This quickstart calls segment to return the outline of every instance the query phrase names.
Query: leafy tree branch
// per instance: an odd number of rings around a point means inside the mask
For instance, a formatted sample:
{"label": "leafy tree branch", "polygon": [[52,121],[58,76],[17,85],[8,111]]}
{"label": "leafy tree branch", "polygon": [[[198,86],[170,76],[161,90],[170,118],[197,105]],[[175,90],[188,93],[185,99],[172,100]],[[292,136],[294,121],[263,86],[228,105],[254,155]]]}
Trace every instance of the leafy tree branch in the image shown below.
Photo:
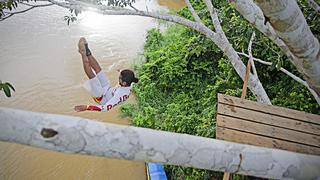
{"label": "leafy tree branch", "polygon": [[1,11],[0,21],[2,21],[6,19],[11,17],[12,16],[16,14],[19,14],[24,13],[31,10],[35,8],[44,7],[46,7],[54,5],[55,4],[50,3],[48,4],[34,5],[22,2],[19,2],[19,4],[21,4],[29,7],[29,8],[19,11],[11,12],[13,11]]}

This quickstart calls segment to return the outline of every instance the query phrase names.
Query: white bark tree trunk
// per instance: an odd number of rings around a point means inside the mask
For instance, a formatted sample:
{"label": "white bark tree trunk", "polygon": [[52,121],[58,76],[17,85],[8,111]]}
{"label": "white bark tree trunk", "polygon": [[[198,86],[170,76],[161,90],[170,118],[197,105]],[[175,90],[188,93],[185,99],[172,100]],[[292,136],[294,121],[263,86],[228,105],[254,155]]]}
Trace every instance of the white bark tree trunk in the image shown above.
{"label": "white bark tree trunk", "polygon": [[302,72],[301,65],[301,64],[298,59],[294,56],[288,47],[283,41],[276,33],[275,31],[268,21],[266,21],[265,17],[262,11],[253,1],[254,0],[229,0],[229,1],[236,10],[250,23],[254,26],[261,32],[274,42],[287,56],[300,72]]}
{"label": "white bark tree trunk", "polygon": [[182,134],[173,133],[140,128],[110,124],[88,120],[77,117],[58,115],[31,112],[4,108],[0,108],[0,140],[33,146],[61,152],[82,154],[131,160],[160,162],[166,164],[177,165],[219,171],[223,171],[267,178],[280,179],[313,179],[320,178],[320,156],[307,155],[274,149],[265,148],[222,141],[218,140]]}
{"label": "white bark tree trunk", "polygon": [[310,29],[296,1],[294,0],[254,0],[261,9],[266,17],[268,18],[270,23],[279,37],[283,40],[295,57],[296,56],[299,60],[299,64],[301,64],[302,72],[301,72],[310,86],[320,95],[320,46],[319,41],[315,38]]}
{"label": "white bark tree trunk", "polygon": [[[283,41],[276,33],[272,26],[271,26],[269,22],[267,22],[262,11],[253,1],[254,0],[229,0],[229,1],[236,10],[250,23],[254,26],[261,32],[274,42],[287,56],[289,59],[295,66],[299,72],[303,75],[303,70],[301,62],[297,57],[295,57],[288,47]],[[319,99],[319,95],[310,87],[308,83],[304,81],[299,78],[299,83],[303,82],[302,84],[307,87],[318,103],[319,105],[320,103]],[[292,77],[291,75],[288,76]]]}

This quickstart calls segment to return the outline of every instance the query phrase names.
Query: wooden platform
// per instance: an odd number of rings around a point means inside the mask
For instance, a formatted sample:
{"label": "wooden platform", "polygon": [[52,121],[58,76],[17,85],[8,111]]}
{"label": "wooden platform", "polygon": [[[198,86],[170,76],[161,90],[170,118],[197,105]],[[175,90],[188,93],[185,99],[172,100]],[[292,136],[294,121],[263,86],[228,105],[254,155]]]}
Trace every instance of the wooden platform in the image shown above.
{"label": "wooden platform", "polygon": [[275,106],[262,104],[255,102],[221,94],[218,94],[218,105],[217,122],[216,137],[223,140],[253,145],[280,149],[302,153],[320,155],[320,116],[303,112]]}

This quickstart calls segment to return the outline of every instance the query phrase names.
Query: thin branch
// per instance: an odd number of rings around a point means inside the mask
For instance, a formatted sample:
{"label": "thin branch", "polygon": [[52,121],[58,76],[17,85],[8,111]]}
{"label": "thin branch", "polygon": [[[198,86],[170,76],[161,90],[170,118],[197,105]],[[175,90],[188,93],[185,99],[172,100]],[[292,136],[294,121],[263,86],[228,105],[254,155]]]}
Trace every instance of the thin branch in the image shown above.
{"label": "thin branch", "polygon": [[[26,9],[25,9],[21,11],[11,12],[7,12],[5,13],[10,15],[3,17],[2,18],[1,16],[0,21],[2,21],[9,18],[10,17],[16,14],[18,14],[23,13],[35,8],[41,7],[45,7],[50,6],[55,4],[49,3],[51,4],[36,5],[31,5],[29,4],[27,5],[31,7]],[[24,5],[26,5],[25,2]]]}
{"label": "thin branch", "polygon": [[210,14],[212,21],[213,24],[216,30],[216,32],[223,32],[222,28],[220,24],[220,21],[219,21],[217,13],[211,1],[212,0],[204,0],[205,3],[210,13]]}
{"label": "thin branch", "polygon": [[128,9],[118,7],[114,7],[102,5],[97,5],[86,3],[79,1],[69,0],[69,3],[63,2],[56,0],[48,0],[48,1],[61,7],[72,9],[76,9],[80,11],[85,10],[95,11],[102,14],[107,15],[132,15],[148,17],[165,20],[171,22],[172,22],[183,25],[187,27],[189,27],[205,35],[209,38],[214,38],[216,37],[216,33],[215,33],[204,25],[199,23],[197,23],[182,17],[170,14],[164,13],[151,12],[139,11],[141,10],[136,11]]}
{"label": "thin branch", "polygon": [[[145,3],[146,11],[149,12],[148,6],[147,3]],[[146,2],[146,1],[145,0],[145,2]]]}
{"label": "thin branch", "polygon": [[6,17],[2,17],[1,16],[0,21],[4,21],[4,20],[9,18],[15,14],[10,14],[8,15],[4,16]]}
{"label": "thin branch", "polygon": [[252,50],[252,43],[255,37],[255,32],[253,32],[249,43],[248,48],[249,60],[251,63],[254,76],[258,76],[255,66],[253,59]]}
{"label": "thin branch", "polygon": [[315,10],[319,15],[320,13],[320,6],[313,0],[308,0],[308,2],[309,6]]}
{"label": "thin branch", "polygon": [[27,6],[31,6],[32,7],[36,5],[27,4],[29,3],[19,2],[19,4],[22,4]]}
{"label": "thin branch", "polygon": [[202,23],[202,22],[199,16],[194,9],[189,0],[185,0],[185,2],[189,10],[192,14],[196,21],[196,22],[201,23]]}
{"label": "thin branch", "polygon": [[132,5],[130,4],[129,6],[136,11],[138,11],[138,9],[137,9]]}
{"label": "thin branch", "polygon": [[[315,99],[320,106],[320,98],[314,90],[309,86],[307,82],[296,76],[290,72],[285,69],[281,67],[280,70],[281,71],[290,77],[297,82],[303,85],[308,89]],[[273,63],[262,60],[258,58],[254,58],[253,56],[253,60],[254,60],[262,64],[271,66],[272,64]],[[242,52],[241,54],[241,52],[237,52],[237,54],[242,55],[249,58],[249,55],[246,54]]]}

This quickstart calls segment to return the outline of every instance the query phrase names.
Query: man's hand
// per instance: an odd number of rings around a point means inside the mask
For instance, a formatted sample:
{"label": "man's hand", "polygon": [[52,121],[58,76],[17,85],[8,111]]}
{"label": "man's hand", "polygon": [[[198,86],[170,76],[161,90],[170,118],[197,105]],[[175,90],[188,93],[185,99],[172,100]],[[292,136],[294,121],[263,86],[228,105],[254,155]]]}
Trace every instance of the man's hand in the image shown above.
{"label": "man's hand", "polygon": [[75,106],[74,109],[75,111],[79,112],[87,110],[87,106],[85,105],[77,105],[79,106]]}

